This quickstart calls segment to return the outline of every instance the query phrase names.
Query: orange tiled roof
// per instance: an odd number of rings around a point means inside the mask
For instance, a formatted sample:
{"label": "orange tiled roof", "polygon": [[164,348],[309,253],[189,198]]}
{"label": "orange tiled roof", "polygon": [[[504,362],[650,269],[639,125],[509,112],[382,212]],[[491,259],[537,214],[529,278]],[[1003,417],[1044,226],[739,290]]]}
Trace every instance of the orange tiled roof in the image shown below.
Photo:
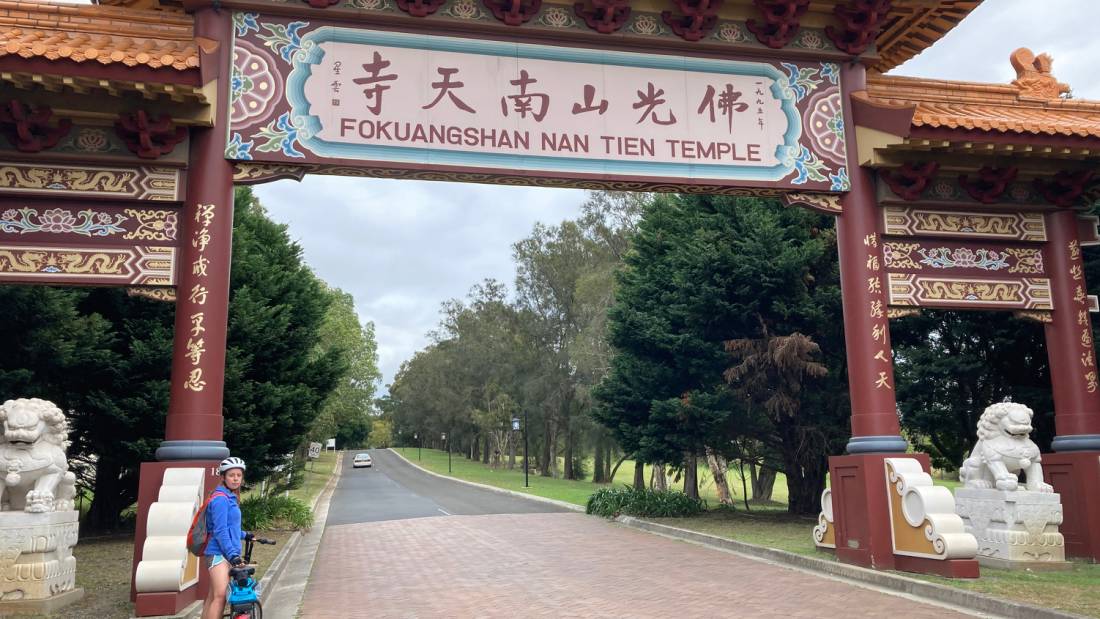
{"label": "orange tiled roof", "polygon": [[120,63],[127,66],[144,66],[155,69],[169,68],[183,71],[199,67],[199,54],[194,40],[192,19],[184,14],[167,11],[154,11],[42,1],[0,0],[0,56],[17,55],[24,58],[65,59],[80,63],[95,62],[105,65]]}
{"label": "orange tiled roof", "polygon": [[916,105],[912,124],[916,127],[938,127],[1008,133],[1061,136],[1100,137],[1100,101],[1032,97],[1015,85],[1006,85],[937,80],[892,76],[868,77],[867,93],[873,101],[897,105]]}

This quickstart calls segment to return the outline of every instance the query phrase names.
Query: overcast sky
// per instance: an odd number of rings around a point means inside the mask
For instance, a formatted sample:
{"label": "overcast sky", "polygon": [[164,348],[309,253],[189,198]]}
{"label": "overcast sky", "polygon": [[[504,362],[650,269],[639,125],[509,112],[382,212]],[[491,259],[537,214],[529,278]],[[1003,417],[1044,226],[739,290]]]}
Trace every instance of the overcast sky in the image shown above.
{"label": "overcast sky", "polygon": [[[482,278],[495,278],[511,285],[515,274],[510,245],[528,234],[536,221],[555,223],[575,216],[585,195],[582,191],[431,182],[341,178],[317,176],[299,182],[281,181],[256,187],[256,192],[274,220],[288,224],[291,237],[303,247],[306,261],[323,280],[352,294],[361,320],[375,322],[383,381],[382,394],[401,364],[427,343],[427,332],[437,324],[440,302],[462,296]],[[935,45],[896,70],[894,74],[1007,84],[1015,77],[1008,55],[1019,46],[1030,47],[1035,53],[1048,52],[1054,57],[1053,74],[1072,87],[1076,98],[1100,99],[1100,82],[1095,64],[1100,60],[1100,40],[1086,24],[1100,23],[1100,0],[987,0],[971,15]]]}

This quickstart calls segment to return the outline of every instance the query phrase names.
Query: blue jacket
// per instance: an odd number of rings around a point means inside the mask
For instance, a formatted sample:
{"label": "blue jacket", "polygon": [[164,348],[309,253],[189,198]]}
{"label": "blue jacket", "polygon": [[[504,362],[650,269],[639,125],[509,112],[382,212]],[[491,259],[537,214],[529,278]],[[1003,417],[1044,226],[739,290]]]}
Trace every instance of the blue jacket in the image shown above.
{"label": "blue jacket", "polygon": [[207,528],[210,538],[204,553],[207,557],[221,555],[228,559],[241,555],[241,541],[246,536],[241,527],[241,513],[237,497],[234,493],[223,486],[218,486],[216,493],[208,504],[206,522]]}

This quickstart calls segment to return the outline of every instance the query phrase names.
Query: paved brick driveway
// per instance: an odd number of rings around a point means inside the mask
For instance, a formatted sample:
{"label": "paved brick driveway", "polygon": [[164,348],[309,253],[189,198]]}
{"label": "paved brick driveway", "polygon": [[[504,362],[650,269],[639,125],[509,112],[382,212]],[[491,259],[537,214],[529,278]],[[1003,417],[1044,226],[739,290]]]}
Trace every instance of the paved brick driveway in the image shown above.
{"label": "paved brick driveway", "polygon": [[577,514],[510,514],[502,515],[436,517],[332,526],[326,529],[303,602],[301,616],[310,619],[366,617],[585,617],[653,617],[681,619],[691,617],[760,617],[944,619],[963,616],[946,609],[627,528]]}

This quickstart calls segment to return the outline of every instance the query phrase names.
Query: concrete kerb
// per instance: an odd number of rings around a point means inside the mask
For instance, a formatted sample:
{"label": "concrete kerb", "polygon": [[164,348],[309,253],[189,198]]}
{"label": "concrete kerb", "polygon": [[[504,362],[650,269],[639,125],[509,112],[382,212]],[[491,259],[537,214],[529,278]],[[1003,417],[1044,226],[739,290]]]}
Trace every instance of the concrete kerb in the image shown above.
{"label": "concrete kerb", "polygon": [[[314,524],[305,534],[296,531],[277,556],[257,587],[261,602],[265,607],[265,615],[277,619],[296,616],[326,524],[329,502],[342,473],[343,450],[337,453],[337,465],[323,490],[315,497],[311,507],[314,513]],[[284,578],[288,578],[291,582],[283,583]],[[301,556],[295,556],[300,551],[305,554]],[[291,564],[292,557],[298,560]]]}
{"label": "concrete kerb", "polygon": [[1085,619],[1084,616],[996,598],[982,594],[928,582],[890,572],[879,571],[760,546],[621,515],[614,520],[619,524],[652,533],[733,552],[752,558],[762,559],[814,572],[818,572],[883,589],[894,591],[914,597],[973,611],[1006,617],[1012,619]]}
{"label": "concrete kerb", "polygon": [[[265,574],[257,586],[257,590],[262,602],[266,601],[267,597],[266,593],[269,589],[272,583],[277,582],[285,567],[289,558],[301,541],[302,535],[300,531],[295,531],[288,540],[272,562]],[[314,499],[310,507],[312,512],[316,513],[317,506],[322,497],[329,493],[338,481],[342,472],[342,450],[337,455],[337,461],[336,466],[326,485]],[[323,521],[320,527],[324,527]]]}
{"label": "concrete kerb", "polygon": [[526,493],[506,489],[484,484],[469,481],[446,475],[439,474],[424,468],[416,464],[407,458],[402,454],[390,448],[389,450],[407,463],[423,472],[436,477],[479,488],[513,496],[538,501],[555,505],[573,511],[584,513],[585,509],[583,507],[570,503]]}

